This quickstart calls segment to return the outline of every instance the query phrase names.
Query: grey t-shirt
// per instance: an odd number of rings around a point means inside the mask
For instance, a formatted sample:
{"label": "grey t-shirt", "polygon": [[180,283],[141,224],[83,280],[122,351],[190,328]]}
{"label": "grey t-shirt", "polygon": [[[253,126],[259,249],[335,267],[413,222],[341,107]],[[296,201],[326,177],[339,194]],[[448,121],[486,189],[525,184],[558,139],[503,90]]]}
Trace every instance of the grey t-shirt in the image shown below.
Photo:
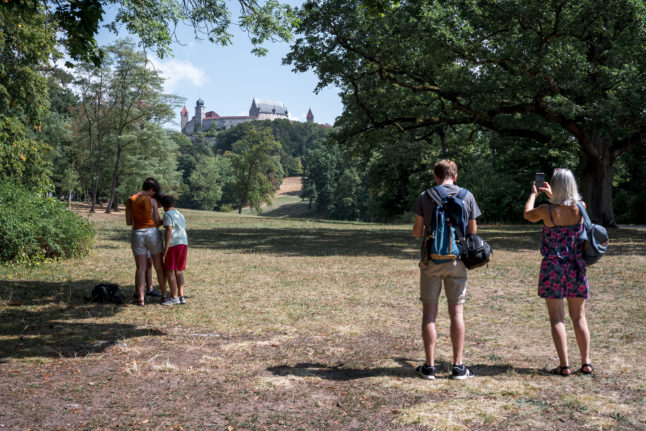
{"label": "grey t-shirt", "polygon": [[[424,218],[425,232],[429,232],[431,228],[432,220],[436,204],[429,194],[424,191],[419,196],[417,200],[411,209],[412,212]],[[472,193],[469,191],[465,197],[464,202],[464,206],[467,213],[467,220],[475,219],[481,215],[481,212]],[[457,195],[460,189],[460,187],[454,184],[445,184],[443,186],[447,194],[451,196]]]}

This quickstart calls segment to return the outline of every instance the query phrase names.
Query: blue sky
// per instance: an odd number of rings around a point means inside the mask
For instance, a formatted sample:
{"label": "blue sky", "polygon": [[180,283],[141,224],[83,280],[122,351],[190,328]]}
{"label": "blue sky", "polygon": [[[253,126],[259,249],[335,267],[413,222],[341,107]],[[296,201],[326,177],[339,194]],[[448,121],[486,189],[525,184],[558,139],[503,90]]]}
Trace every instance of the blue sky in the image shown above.
{"label": "blue sky", "polygon": [[[284,102],[292,119],[303,122],[310,107],[317,123],[333,124],[342,109],[338,88],[327,87],[317,94],[313,91],[318,81],[313,72],[293,73],[290,66],[282,66],[282,58],[290,51],[287,43],[269,43],[264,46],[270,50],[265,57],[257,57],[251,53],[252,46],[247,35],[234,26],[229,29],[234,36],[232,45],[223,47],[205,41],[196,41],[191,29],[185,26],[178,33],[182,45],[176,43],[172,45],[173,57],[160,59],[149,53],[152,61],[166,79],[165,91],[185,98],[189,116],[193,116],[196,99],[201,98],[204,102],[206,111],[214,111],[222,116],[247,115],[254,97]],[[102,46],[111,43],[118,38],[107,30],[102,29],[97,39]],[[165,124],[169,128],[179,128],[179,117],[180,107],[174,124]],[[135,38],[123,31],[117,36]],[[111,14],[107,12],[105,18],[109,19]]]}

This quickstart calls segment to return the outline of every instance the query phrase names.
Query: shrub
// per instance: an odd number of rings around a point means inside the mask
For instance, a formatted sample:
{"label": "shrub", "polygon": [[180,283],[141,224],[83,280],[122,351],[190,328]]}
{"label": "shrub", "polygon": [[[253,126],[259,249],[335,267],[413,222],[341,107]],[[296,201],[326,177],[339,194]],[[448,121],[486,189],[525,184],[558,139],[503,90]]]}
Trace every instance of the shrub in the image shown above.
{"label": "shrub", "polygon": [[73,212],[66,209],[65,204],[52,198],[45,197],[38,193],[9,183],[1,183],[0,188],[0,261],[36,261],[48,258],[67,258],[86,254],[94,243],[95,231],[91,223]]}

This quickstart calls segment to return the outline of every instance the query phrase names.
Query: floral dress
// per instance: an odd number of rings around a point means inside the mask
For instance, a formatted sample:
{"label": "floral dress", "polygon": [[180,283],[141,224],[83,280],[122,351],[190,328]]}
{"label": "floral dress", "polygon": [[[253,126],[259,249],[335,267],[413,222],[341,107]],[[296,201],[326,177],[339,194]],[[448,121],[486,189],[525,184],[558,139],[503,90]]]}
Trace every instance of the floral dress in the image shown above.
{"label": "floral dress", "polygon": [[581,254],[583,240],[578,239],[583,229],[583,224],[579,224],[567,226],[556,226],[553,219],[550,205],[548,205],[548,212],[554,227],[549,227],[544,225],[542,234],[541,251],[543,258],[540,270],[538,288],[538,295],[543,298],[556,299],[571,298],[575,297],[589,299],[589,286],[586,274],[586,267]]}

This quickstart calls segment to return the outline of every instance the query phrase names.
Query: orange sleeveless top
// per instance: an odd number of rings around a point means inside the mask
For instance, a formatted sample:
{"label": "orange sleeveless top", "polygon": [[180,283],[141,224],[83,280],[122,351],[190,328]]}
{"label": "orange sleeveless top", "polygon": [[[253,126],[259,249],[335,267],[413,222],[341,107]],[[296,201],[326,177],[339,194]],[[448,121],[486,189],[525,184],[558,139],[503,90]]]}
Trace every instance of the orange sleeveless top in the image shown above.
{"label": "orange sleeveless top", "polygon": [[156,227],[152,214],[151,197],[143,195],[135,194],[129,198],[130,202],[130,210],[133,221],[133,229],[142,229]]}

